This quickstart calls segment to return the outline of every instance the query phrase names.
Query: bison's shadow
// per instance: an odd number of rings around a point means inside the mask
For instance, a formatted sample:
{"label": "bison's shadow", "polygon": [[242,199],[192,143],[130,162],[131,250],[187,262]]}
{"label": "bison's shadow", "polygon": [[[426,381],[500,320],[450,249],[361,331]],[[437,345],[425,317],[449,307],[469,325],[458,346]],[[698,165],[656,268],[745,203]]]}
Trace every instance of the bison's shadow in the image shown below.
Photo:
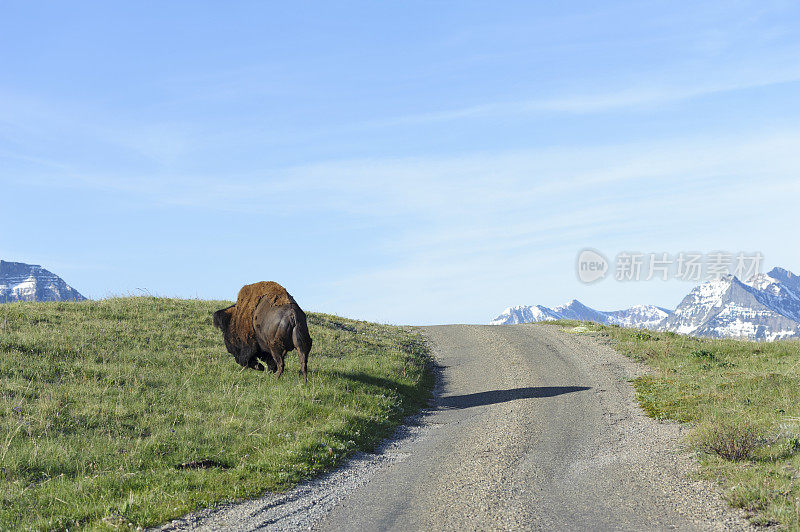
{"label": "bison's shadow", "polygon": [[450,409],[461,409],[501,403],[521,399],[527,399],[551,397],[590,389],[590,387],[582,386],[542,386],[540,387],[527,387],[502,390],[496,390],[443,397],[439,398],[438,403],[442,407]]}
{"label": "bison's shadow", "polygon": [[[569,393],[584,391],[592,388],[584,386],[540,386],[488,391],[469,394],[440,397],[436,400],[437,405],[447,409],[461,409],[507,402],[522,399],[528,399],[552,397]],[[336,377],[348,379],[382,388],[393,389],[408,396],[414,395],[416,388],[395,381],[360,373],[353,373],[334,370],[330,374]]]}

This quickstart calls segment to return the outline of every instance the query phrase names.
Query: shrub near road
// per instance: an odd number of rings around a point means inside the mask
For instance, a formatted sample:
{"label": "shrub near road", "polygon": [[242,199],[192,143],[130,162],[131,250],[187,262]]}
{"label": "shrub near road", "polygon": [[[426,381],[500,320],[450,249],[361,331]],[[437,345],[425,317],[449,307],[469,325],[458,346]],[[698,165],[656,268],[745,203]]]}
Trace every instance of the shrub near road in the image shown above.
{"label": "shrub near road", "polygon": [[722,483],[731,504],[746,510],[756,524],[779,523],[790,529],[800,529],[800,341],[760,342],[700,339],[667,332],[654,332],[574,322],[559,322],[571,326],[581,324],[609,339],[618,350],[651,366],[656,371],[633,381],[640,404],[651,417],[692,423],[695,427],[689,443],[699,451],[702,475]]}
{"label": "shrub near road", "polygon": [[329,468],[353,451],[369,449],[406,415],[425,403],[432,383],[426,349],[419,335],[405,329],[309,313],[309,327],[314,340],[308,386],[297,376],[297,356],[287,356],[287,372],[279,382],[270,374],[240,368],[225,350],[220,332],[211,326],[211,314],[228,303],[154,298],[123,298],[81,303],[20,303],[0,305],[0,528],[56,528],[154,525],[221,501],[255,496],[265,490],[283,490],[300,480]]}

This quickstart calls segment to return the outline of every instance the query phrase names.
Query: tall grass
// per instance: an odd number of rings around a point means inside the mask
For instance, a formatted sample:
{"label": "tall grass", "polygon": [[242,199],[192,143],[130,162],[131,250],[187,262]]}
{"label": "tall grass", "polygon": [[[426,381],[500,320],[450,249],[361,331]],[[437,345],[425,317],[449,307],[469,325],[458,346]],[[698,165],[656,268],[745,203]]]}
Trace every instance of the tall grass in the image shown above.
{"label": "tall grass", "polygon": [[0,305],[0,528],[44,529],[126,525],[149,526],[222,501],[252,497],[265,490],[285,490],[296,482],[330,468],[354,451],[369,449],[406,415],[424,404],[432,384],[425,347],[419,335],[406,329],[309,313],[309,329],[314,340],[308,385],[303,387],[292,352],[287,357],[287,371],[279,382],[271,374],[242,369],[225,350],[220,332],[211,326],[211,313],[229,303],[140,297],[76,303],[20,303]]}

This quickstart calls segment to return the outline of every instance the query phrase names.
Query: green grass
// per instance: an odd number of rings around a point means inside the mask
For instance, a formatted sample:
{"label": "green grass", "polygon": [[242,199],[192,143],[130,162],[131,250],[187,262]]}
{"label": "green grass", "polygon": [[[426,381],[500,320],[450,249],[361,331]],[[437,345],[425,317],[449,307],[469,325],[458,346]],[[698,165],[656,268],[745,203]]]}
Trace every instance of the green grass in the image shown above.
{"label": "green grass", "polygon": [[279,491],[330,468],[356,450],[369,450],[405,416],[420,408],[428,399],[433,379],[422,337],[410,330],[312,313],[308,317],[313,341],[308,385],[302,386],[294,351],[287,356],[287,371],[279,382],[271,374],[242,369],[224,349],[221,333],[211,326],[211,314],[227,302],[147,298],[121,298],[79,303],[17,303],[0,305],[0,529],[52,529],[151,526],[219,502],[253,497],[266,490]]}
{"label": "green grass", "polygon": [[650,366],[654,371],[633,381],[641,407],[652,417],[692,423],[695,427],[688,443],[699,451],[702,476],[719,482],[724,488],[731,504],[746,510],[756,524],[779,524],[788,529],[800,530],[800,341],[761,342],[698,339],[667,332],[644,331],[576,322],[558,322],[570,328],[581,325],[610,341],[619,351]]}

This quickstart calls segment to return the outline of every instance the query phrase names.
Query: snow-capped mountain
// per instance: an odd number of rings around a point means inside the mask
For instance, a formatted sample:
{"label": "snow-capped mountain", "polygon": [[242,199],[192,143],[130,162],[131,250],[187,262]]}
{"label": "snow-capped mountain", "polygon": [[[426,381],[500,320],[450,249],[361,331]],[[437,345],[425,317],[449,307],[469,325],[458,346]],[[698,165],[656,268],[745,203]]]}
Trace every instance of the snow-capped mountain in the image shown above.
{"label": "snow-capped mountain", "polygon": [[625,310],[615,311],[607,313],[612,323],[623,327],[644,328],[652,329],[658,326],[664,319],[670,315],[672,311],[664,308],[651,305],[637,305]]}
{"label": "snow-capped mountain", "polygon": [[508,307],[500,315],[488,324],[492,325],[515,324],[557,320],[562,318],[551,309],[540,305],[534,306],[523,306]]}
{"label": "snow-capped mountain", "polygon": [[561,317],[561,319],[569,319],[587,321],[592,321],[600,323],[605,323],[608,321],[608,317],[607,313],[600,312],[584,305],[574,298],[572,301],[567,304],[559,306],[553,308],[553,311]]}
{"label": "snow-capped mountain", "polygon": [[79,301],[87,299],[77,291],[68,285],[58,276],[38,265],[33,265],[15,262],[0,261],[0,303],[19,301]]}
{"label": "snow-capped mountain", "polygon": [[782,268],[773,268],[770,272],[763,274],[758,274],[745,281],[747,285],[758,291],[761,299],[765,305],[794,320],[800,322],[800,277]]}
{"label": "snow-capped mountain", "polygon": [[650,305],[639,305],[626,310],[606,312],[592,309],[575,300],[568,304],[551,309],[540,305],[535,307],[520,306],[507,309],[490,323],[496,325],[562,319],[575,319],[631,327],[670,331],[698,336],[723,338],[730,337],[769,341],[788,338],[800,338],[800,277],[782,268],[775,268],[765,274],[758,274],[743,282],[731,275],[703,283],[694,288],[682,301],[674,311]]}
{"label": "snow-capped mountain", "polygon": [[552,309],[540,305],[534,306],[523,306],[509,307],[489,324],[496,325],[526,323],[564,319],[591,321],[604,324],[613,324],[630,327],[647,328],[652,328],[653,324],[660,323],[669,314],[668,310],[650,305],[638,305],[628,309],[608,312],[599,311],[586,306],[574,299],[569,303]]}
{"label": "snow-capped mountain", "polygon": [[800,287],[793,284],[797,277],[783,269],[775,268],[767,274],[758,274],[745,283],[730,275],[704,283],[694,288],[683,300],[672,314],[659,325],[657,329],[707,337],[739,337],[757,340],[772,340],[788,338],[800,338],[800,323],[796,319],[800,294]]}

